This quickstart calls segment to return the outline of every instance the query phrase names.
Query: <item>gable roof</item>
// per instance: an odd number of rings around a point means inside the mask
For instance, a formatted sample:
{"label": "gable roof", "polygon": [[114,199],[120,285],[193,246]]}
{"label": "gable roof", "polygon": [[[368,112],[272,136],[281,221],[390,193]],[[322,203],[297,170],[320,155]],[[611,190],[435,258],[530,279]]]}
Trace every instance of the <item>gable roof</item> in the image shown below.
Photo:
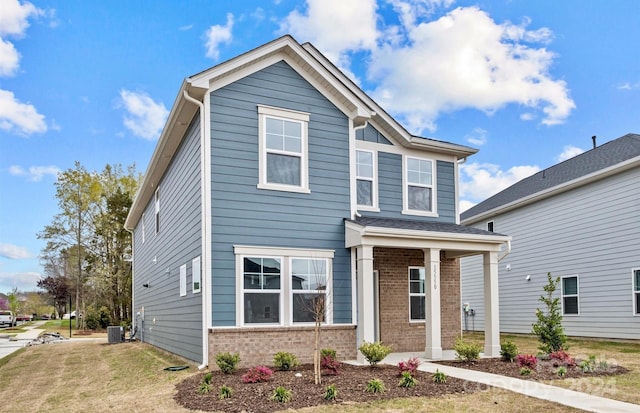
{"label": "gable roof", "polygon": [[467,157],[476,153],[477,149],[462,145],[414,136],[381,108],[363,91],[309,43],[302,45],[289,35],[285,35],[236,57],[189,77],[183,81],[137,193],[125,224],[125,228],[132,230],[138,222],[147,204],[152,197],[198,109],[198,105],[205,101],[207,92],[222,87],[270,65],[283,60],[289,64],[350,118],[355,126],[365,125],[368,120],[375,119],[377,123],[383,125],[383,130],[404,146],[449,155],[458,159]]}
{"label": "gable roof", "polygon": [[461,214],[461,222],[468,225],[501,213],[603,178],[640,165],[640,134],[627,134],[539,172],[518,182],[469,209]]}

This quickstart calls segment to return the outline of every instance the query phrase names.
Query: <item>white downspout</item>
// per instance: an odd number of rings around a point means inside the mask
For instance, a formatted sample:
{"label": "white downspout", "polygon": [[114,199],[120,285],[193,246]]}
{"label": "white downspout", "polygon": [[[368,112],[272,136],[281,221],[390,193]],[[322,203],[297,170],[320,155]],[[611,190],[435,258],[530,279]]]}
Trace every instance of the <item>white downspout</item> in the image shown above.
{"label": "white downspout", "polygon": [[511,240],[509,240],[505,243],[507,244],[507,248],[497,259],[498,263],[499,262],[506,257],[506,256],[510,254],[511,250]]}
{"label": "white downspout", "polygon": [[206,183],[209,178],[205,172],[208,169],[204,166],[207,159],[205,152],[206,142],[204,117],[205,109],[204,104],[200,101],[191,97],[185,88],[183,95],[186,100],[197,105],[200,113],[200,139],[201,183],[201,214],[202,222],[201,235],[202,239],[201,264],[201,283],[202,305],[202,346],[203,350],[202,359],[202,364],[197,367],[200,371],[208,366],[209,350],[208,346],[207,307],[207,294],[209,294],[210,276],[210,266],[206,265],[209,253],[207,250],[208,243],[205,241],[209,238],[208,229],[208,214],[206,209],[209,204],[206,199],[208,193]]}

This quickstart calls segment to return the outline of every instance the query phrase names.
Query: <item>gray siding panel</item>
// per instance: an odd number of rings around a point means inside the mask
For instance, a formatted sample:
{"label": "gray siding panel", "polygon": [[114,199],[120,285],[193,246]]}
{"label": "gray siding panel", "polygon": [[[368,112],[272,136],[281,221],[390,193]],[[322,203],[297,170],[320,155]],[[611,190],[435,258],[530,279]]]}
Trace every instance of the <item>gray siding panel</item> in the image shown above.
{"label": "gray siding panel", "polygon": [[[155,212],[154,198],[147,206],[145,212],[134,233],[134,312],[144,313],[144,321],[138,318],[139,339],[194,361],[202,362],[202,295],[192,291],[192,259],[201,255],[201,202],[200,179],[200,140],[199,115],[195,116],[170,166],[159,184],[160,204],[160,232],[155,233]],[[179,296],[179,271],[182,264],[187,264],[187,296]],[[143,220],[146,233],[142,243]],[[201,264],[201,275],[207,273]],[[141,286],[149,283],[148,289]]]}
{"label": "gray siding panel", "polygon": [[[633,316],[631,269],[640,267],[640,209],[638,201],[640,194],[640,169],[636,168],[493,218],[496,232],[513,235],[512,253],[499,264],[501,331],[526,333],[531,331],[531,325],[535,320],[535,310],[542,304],[536,300],[543,292],[542,288],[546,283],[546,273],[551,272],[553,276],[578,275],[580,316],[564,316],[563,324],[568,335],[640,339],[640,317]],[[476,297],[481,296],[481,282],[477,282],[477,267],[473,271],[468,269],[469,260],[464,259],[462,270],[462,300],[471,300],[482,316],[483,309]],[[511,264],[511,271],[505,271],[505,264]],[[485,226],[487,222],[478,224],[479,228]],[[524,280],[527,275],[531,276],[531,281]]]}
{"label": "gray siding panel", "polygon": [[[213,258],[212,313],[213,326],[236,326],[236,278],[233,245],[270,246],[336,250],[333,265],[333,298],[335,323],[352,323],[350,253],[344,246],[344,218],[350,214],[349,184],[348,118],[284,62],[280,62],[215,91],[211,95],[212,194],[212,254]],[[309,173],[310,195],[258,189],[258,104],[295,110],[309,113]]]}

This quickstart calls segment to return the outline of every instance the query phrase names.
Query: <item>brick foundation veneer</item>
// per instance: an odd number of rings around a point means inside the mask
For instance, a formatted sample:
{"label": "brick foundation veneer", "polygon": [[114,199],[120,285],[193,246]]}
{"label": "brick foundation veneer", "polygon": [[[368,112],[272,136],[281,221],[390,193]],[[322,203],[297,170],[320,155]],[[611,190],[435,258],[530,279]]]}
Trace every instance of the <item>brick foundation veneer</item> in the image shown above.
{"label": "brick foundation veneer", "polygon": [[[394,352],[410,352],[425,351],[425,322],[409,322],[409,295],[408,266],[424,267],[424,252],[420,250],[408,250],[388,248],[374,248],[374,269],[378,270],[379,278],[379,290],[380,338],[383,343],[392,346]],[[440,263],[441,327],[441,339],[443,349],[451,349],[461,333],[460,298],[460,272],[458,259],[444,259],[444,252],[441,252]]]}
{"label": "brick foundation veneer", "polygon": [[[314,326],[306,327],[269,328],[251,327],[228,329],[209,329],[209,369],[217,369],[214,356],[220,352],[240,353],[240,367],[253,367],[261,364],[269,366],[273,365],[273,356],[281,350],[295,354],[300,363],[313,363]],[[332,348],[336,350],[339,360],[356,359],[356,328],[352,325],[344,326],[334,325],[322,327],[321,336],[321,348]]]}

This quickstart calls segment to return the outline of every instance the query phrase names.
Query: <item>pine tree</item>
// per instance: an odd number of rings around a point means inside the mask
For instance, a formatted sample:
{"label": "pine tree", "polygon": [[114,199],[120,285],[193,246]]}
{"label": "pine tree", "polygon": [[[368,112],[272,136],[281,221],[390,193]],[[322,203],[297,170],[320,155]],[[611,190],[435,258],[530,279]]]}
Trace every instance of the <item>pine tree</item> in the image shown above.
{"label": "pine tree", "polygon": [[536,311],[537,322],[532,325],[533,329],[533,333],[537,336],[541,344],[538,348],[547,354],[563,349],[567,350],[566,343],[567,339],[562,326],[562,319],[560,303],[560,298],[553,296],[561,277],[553,279],[550,272],[548,275],[548,282],[543,288],[546,293],[542,295],[539,299],[546,307],[546,311],[544,312],[538,308]]}

